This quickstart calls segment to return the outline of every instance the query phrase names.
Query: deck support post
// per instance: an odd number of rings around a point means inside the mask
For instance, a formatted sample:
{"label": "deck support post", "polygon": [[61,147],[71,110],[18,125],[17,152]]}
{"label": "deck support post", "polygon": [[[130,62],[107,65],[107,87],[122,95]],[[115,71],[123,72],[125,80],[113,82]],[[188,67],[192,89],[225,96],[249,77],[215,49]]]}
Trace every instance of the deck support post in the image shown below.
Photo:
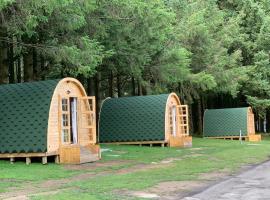
{"label": "deck support post", "polygon": [[43,156],[45,157],[42,157],[42,163],[43,165],[47,164],[47,156]]}
{"label": "deck support post", "polygon": [[16,158],[12,157],[10,159],[10,164],[14,164],[15,159]]}
{"label": "deck support post", "polygon": [[154,145],[151,143],[150,146],[151,147]]}
{"label": "deck support post", "polygon": [[60,163],[60,160],[59,155],[56,155],[55,158],[55,163],[58,164]]}
{"label": "deck support post", "polygon": [[26,157],[26,165],[32,164],[31,163],[31,158],[30,157]]}
{"label": "deck support post", "polygon": [[163,142],[161,145],[164,149],[164,145],[165,146]]}

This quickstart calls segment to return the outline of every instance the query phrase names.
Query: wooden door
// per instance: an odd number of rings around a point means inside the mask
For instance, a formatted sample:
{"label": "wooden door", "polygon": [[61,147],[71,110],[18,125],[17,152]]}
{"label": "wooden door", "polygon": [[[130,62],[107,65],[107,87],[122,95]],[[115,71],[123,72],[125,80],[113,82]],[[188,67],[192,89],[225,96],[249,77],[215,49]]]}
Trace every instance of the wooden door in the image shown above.
{"label": "wooden door", "polygon": [[59,135],[59,139],[60,145],[70,144],[71,142],[71,128],[70,123],[71,125],[70,116],[70,101],[69,97],[65,97],[61,96],[59,98]]}
{"label": "wooden door", "polygon": [[180,133],[180,136],[188,136],[189,134],[189,129],[188,112],[188,106],[186,105],[179,105],[177,106],[178,112],[177,111],[178,115],[178,125]]}
{"label": "wooden door", "polygon": [[70,96],[59,96],[59,145],[59,149],[60,163],[80,163],[80,149],[79,145],[73,143],[73,141],[71,131],[71,115]]}
{"label": "wooden door", "polygon": [[85,145],[90,144],[95,144],[96,142],[96,106],[95,97],[80,97],[78,103],[79,101],[79,113],[78,111],[79,120],[78,127],[79,133],[83,134],[85,135],[80,138],[80,143]]}

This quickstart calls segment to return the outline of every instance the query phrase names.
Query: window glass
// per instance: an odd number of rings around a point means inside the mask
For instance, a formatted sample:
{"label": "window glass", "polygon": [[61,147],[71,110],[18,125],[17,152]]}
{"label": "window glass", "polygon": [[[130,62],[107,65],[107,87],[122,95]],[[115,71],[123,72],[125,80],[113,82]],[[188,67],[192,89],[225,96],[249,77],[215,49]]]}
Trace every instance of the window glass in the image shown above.
{"label": "window glass", "polygon": [[63,143],[68,143],[69,141],[69,133],[68,129],[63,129],[62,132],[62,137]]}
{"label": "window glass", "polygon": [[62,99],[62,111],[68,111],[68,100],[66,99]]}
{"label": "window glass", "polygon": [[68,115],[69,114],[62,114],[62,126],[64,127],[69,126]]}

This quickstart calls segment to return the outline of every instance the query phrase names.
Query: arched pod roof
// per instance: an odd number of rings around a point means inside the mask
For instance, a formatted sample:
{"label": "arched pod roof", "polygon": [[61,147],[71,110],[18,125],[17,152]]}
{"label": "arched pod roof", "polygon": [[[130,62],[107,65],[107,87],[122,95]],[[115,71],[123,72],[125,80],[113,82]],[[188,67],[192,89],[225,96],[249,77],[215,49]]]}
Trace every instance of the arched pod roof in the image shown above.
{"label": "arched pod roof", "polygon": [[60,80],[50,80],[46,81],[41,81],[37,82],[13,84],[1,85],[0,88],[0,153],[17,153],[40,152],[46,152],[47,148],[47,130],[49,113],[51,100],[55,89]]}
{"label": "arched pod roof", "polygon": [[130,97],[114,98],[106,99],[103,103],[100,114],[99,127],[99,132],[100,142],[118,142],[149,141],[160,141],[165,139],[165,113],[168,97],[169,99],[170,94],[162,94],[160,95],[138,96],[134,97]]}
{"label": "arched pod roof", "polygon": [[241,108],[236,108],[214,109],[207,109],[204,114],[204,126],[203,131],[204,137],[212,137],[233,136],[239,136],[241,130],[242,135],[245,136],[248,134],[248,112],[252,109],[249,107],[245,107]]}

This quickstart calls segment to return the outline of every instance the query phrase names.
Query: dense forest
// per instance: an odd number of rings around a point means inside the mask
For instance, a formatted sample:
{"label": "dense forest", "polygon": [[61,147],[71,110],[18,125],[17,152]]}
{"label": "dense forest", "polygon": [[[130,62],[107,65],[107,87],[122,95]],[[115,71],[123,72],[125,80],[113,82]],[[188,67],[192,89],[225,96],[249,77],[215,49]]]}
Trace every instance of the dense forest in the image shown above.
{"label": "dense forest", "polygon": [[263,131],[264,120],[270,121],[270,62],[269,58],[270,42],[270,0],[125,0],[0,0],[0,84],[6,84],[58,78],[69,76],[77,78],[82,82],[87,89],[89,95],[95,95],[99,106],[102,100],[107,97],[117,97],[139,95],[146,95],[173,92],[179,93],[182,102],[190,106],[191,128],[193,133],[202,133],[202,118],[204,109],[244,106],[251,105],[256,113],[257,125],[257,131]]}

